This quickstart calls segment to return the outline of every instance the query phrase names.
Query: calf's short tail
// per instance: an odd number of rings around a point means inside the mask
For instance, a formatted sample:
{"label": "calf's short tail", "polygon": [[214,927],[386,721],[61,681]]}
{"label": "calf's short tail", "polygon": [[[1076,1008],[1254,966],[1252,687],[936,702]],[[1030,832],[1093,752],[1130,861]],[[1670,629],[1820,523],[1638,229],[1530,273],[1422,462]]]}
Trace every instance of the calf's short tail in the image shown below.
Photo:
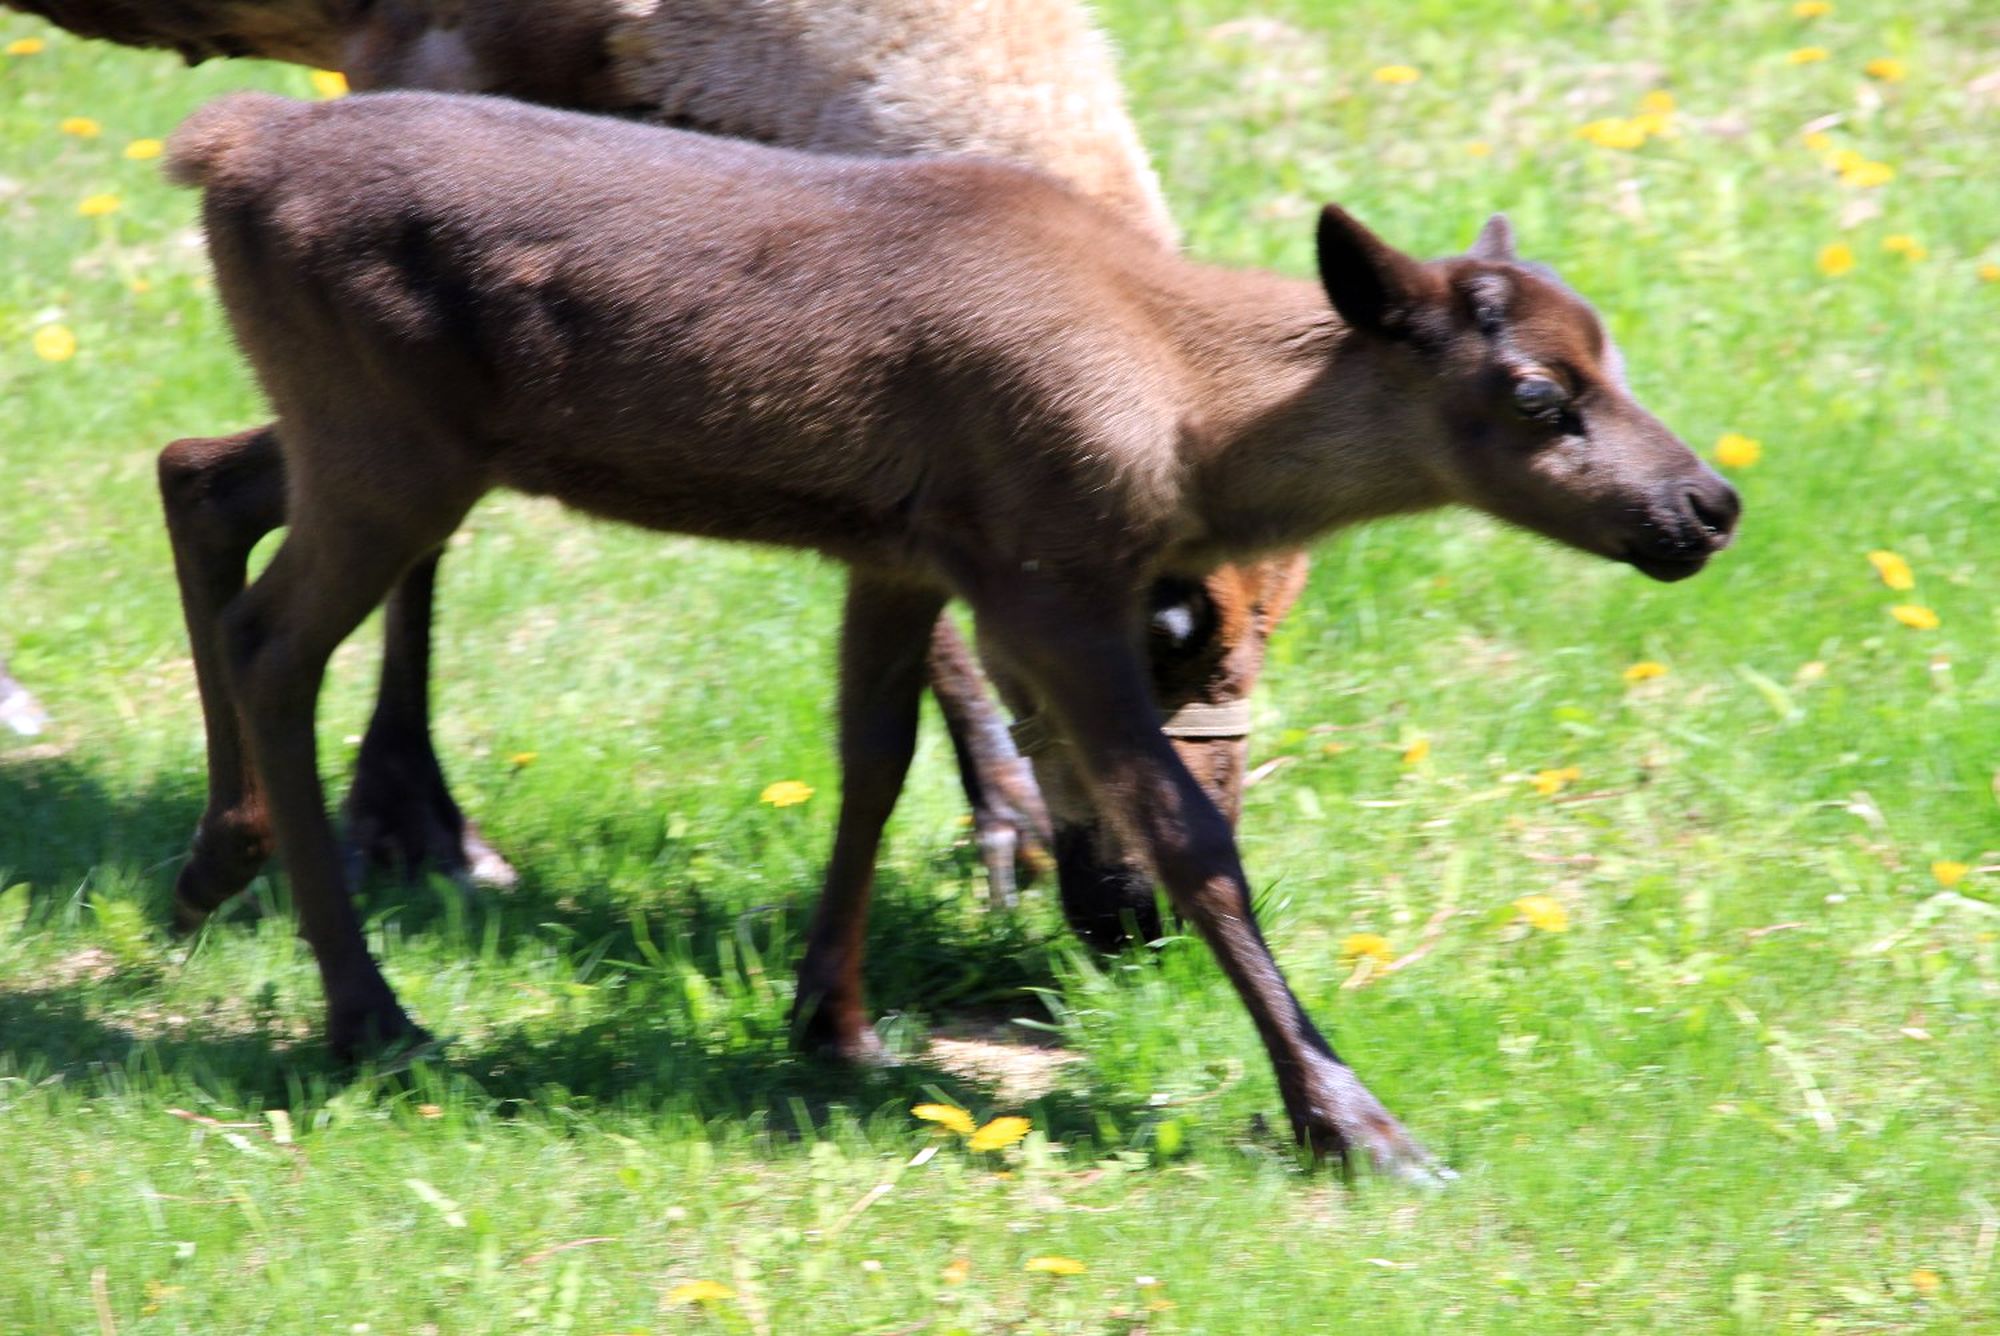
{"label": "calf's short tail", "polygon": [[168,137],[163,172],[173,184],[205,189],[226,173],[228,161],[246,145],[254,141],[258,129],[279,114],[305,104],[262,91],[244,91],[224,95],[198,108]]}

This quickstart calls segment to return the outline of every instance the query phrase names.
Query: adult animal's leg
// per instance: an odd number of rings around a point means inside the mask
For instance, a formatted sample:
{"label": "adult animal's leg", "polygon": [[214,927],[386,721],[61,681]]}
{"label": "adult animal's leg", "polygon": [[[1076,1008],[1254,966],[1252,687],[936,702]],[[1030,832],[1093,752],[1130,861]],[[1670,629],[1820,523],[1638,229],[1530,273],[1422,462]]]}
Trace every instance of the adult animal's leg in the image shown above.
{"label": "adult animal's leg", "polygon": [[486,841],[453,800],[432,742],[429,701],[431,634],[439,551],[422,558],[398,583],[385,608],[381,681],[376,706],[359,751],[355,776],[342,808],[342,828],[355,877],[366,864],[406,875],[425,869],[482,885],[506,887],[515,884],[516,872]]}
{"label": "adult animal's leg", "polygon": [[208,800],[191,841],[190,858],[178,875],[173,895],[176,929],[189,932],[251,880],[269,857],[272,841],[263,794],[228,689],[220,618],[225,607],[243,591],[249,554],[259,539],[283,523],[285,472],[274,429],[268,426],[230,436],[178,440],[165,447],[158,460],[158,475],[207,736]]}
{"label": "adult animal's leg", "polygon": [[1386,1173],[1429,1177],[1433,1172],[1428,1154],[1338,1057],[1288,987],[1259,930],[1230,826],[1161,733],[1139,644],[1138,611],[1127,612],[1116,592],[1094,598],[1068,592],[1002,590],[973,599],[985,647],[1006,657],[1051,713],[1076,755],[1100,814],[1115,825],[1126,848],[1142,856],[1167,890],[1172,907],[1207,940],[1249,1010],[1270,1055],[1290,1120],[1299,1139],[1315,1151],[1368,1162]]}
{"label": "adult animal's leg", "polygon": [[[1178,756],[1233,827],[1242,807],[1251,693],[1261,671],[1269,638],[1305,585],[1306,556],[1296,553],[1252,563],[1221,567],[1200,581],[1176,578],[1156,580],[1146,595],[1145,650],[1153,699]],[[996,682],[1024,721],[1016,727],[1053,820],[1060,899],[1071,928],[1086,941],[1107,951],[1158,937],[1163,930],[1153,876],[1140,856],[1127,851],[1114,824],[1102,818],[1059,730],[1037,716],[1032,694],[1010,679],[1003,665],[994,665]]]}
{"label": "adult animal's leg", "polygon": [[1008,908],[1016,901],[1016,864],[1046,871],[1053,837],[1049,816],[1030,767],[1015,746],[985,676],[951,618],[940,616],[933,627],[929,655],[929,679],[949,733],[973,819],[975,834],[988,882],[989,897],[994,908]]}
{"label": "adult animal's leg", "polygon": [[914,749],[931,632],[946,599],[943,591],[857,568],[850,576],[840,648],[839,724],[842,794],[835,845],[799,972],[792,1024],[801,1045],[861,1062],[880,1055],[880,1043],[867,1018],[861,982],[866,923],[881,835],[903,785]]}

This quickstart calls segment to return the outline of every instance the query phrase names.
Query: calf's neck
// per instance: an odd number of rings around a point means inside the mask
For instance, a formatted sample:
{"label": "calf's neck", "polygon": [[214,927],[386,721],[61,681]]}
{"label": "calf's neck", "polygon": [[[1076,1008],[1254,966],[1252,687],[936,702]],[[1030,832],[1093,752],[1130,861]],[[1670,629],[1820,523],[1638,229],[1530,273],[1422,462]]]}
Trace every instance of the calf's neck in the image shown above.
{"label": "calf's neck", "polygon": [[313,761],[315,703],[327,658],[408,567],[438,547],[485,491],[508,487],[658,530],[814,549],[849,565],[838,706],[843,792],[835,845],[798,980],[796,1021],[804,1041],[860,1060],[876,1051],[860,987],[865,918],[879,838],[910,763],[931,627],[950,596],[971,604],[983,642],[1067,744],[1097,805],[1216,952],[1265,1039],[1293,1127],[1307,1144],[1397,1171],[1426,1172],[1427,1155],[1338,1058],[1289,991],[1259,932],[1228,823],[1163,738],[1145,666],[1147,590],[1378,516],[1463,503],[1665,580],[1692,574],[1730,539],[1736,495],[1628,393],[1617,353],[1591,309],[1545,270],[1517,261],[1505,220],[1494,219],[1468,255],[1419,263],[1332,205],[1319,218],[1320,284],[1199,265],[1159,247],[1114,213],[1033,171],[975,159],[871,160],[812,156],[463,96],[389,93],[315,105],[241,93],[196,112],[171,141],[169,174],[204,191],[204,220],[222,302],[278,416],[290,530],[267,571],[226,609],[218,648],[328,1000],[330,1042],[344,1052],[417,1033],[364,948]]}

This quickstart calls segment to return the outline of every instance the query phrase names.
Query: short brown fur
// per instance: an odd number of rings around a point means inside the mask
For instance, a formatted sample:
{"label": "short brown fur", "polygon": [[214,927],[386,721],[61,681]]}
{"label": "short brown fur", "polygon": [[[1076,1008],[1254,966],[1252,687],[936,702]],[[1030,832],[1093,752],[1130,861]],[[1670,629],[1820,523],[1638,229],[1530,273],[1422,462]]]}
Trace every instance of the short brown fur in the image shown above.
{"label": "short brown fur", "polygon": [[349,903],[313,760],[313,705],[327,657],[409,566],[441,543],[484,491],[509,486],[651,528],[817,549],[852,567],[841,656],[842,807],[833,857],[799,977],[798,1018],[808,1038],[857,1058],[874,1047],[860,993],[860,958],[875,851],[910,758],[929,636],[948,596],[970,602],[986,645],[1056,721],[1099,807],[1219,956],[1265,1038],[1293,1126],[1309,1145],[1420,1174],[1429,1159],[1326,1044],[1291,994],[1258,933],[1228,824],[1160,734],[1143,658],[1146,590],[1377,516],[1465,502],[1667,580],[1691,574],[1730,539],[1735,493],[1633,400],[1595,314],[1551,276],[1518,262],[1498,218],[1469,256],[1419,264],[1329,205],[1320,222],[1321,285],[1199,265],[1145,242],[1128,222],[1037,172],[971,159],[885,161],[813,157],[473,98],[397,93],[314,106],[245,93],[198,111],[169,147],[170,171],[199,185],[221,299],[280,417],[291,529],[267,572],[225,610],[228,680],[328,996],[330,1039],[343,1051],[413,1032],[365,949]]}

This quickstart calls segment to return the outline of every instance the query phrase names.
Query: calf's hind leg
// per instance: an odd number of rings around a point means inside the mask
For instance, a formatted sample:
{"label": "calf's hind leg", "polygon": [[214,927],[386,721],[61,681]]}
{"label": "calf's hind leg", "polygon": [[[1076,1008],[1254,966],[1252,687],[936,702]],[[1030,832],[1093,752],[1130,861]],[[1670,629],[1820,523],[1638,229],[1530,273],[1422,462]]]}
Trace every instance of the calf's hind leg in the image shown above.
{"label": "calf's hind leg", "polygon": [[[246,761],[240,727],[222,685],[219,619],[223,607],[243,590],[249,555],[259,540],[285,522],[285,468],[274,426],[266,426],[230,436],[177,440],[163,449],[158,462],[159,482],[192,650],[208,742],[209,796],[174,892],[176,927],[188,932],[250,882],[270,856],[271,838],[256,775]],[[382,684],[342,815],[356,870],[364,863],[405,873],[425,866],[486,885],[512,885],[516,874],[463,816],[452,798],[431,744],[428,702],[430,634],[438,553],[415,565],[392,595],[385,619]]]}
{"label": "calf's hind leg", "polygon": [[[292,894],[299,927],[320,968],[328,1012],[327,1039],[336,1056],[347,1059],[364,1050],[420,1037],[367,951],[318,778],[314,711],[328,658],[410,565],[439,544],[466,511],[476,492],[425,486],[440,480],[408,477],[397,497],[422,498],[403,515],[385,515],[380,508],[387,494],[378,489],[367,499],[374,512],[343,506],[338,489],[293,481],[291,527],[267,570],[225,610],[222,626],[230,694],[238,711]],[[346,453],[335,447],[325,455],[336,460]]]}
{"label": "calf's hind leg", "polygon": [[862,987],[862,963],[875,864],[882,832],[899,796],[914,751],[931,632],[947,596],[941,591],[858,569],[850,574],[840,648],[839,724],[842,794],[835,844],[797,978],[792,1027],[800,1045],[860,1062],[879,1058],[880,1042],[867,1020]]}
{"label": "calf's hind leg", "polygon": [[1359,1159],[1395,1176],[1433,1178],[1430,1157],[1333,1051],[1289,988],[1260,933],[1229,825],[1160,731],[1138,642],[1136,608],[1126,614],[1115,592],[1099,598],[1009,591],[973,602],[983,640],[1003,653],[1054,716],[1076,752],[1098,808],[1128,847],[1148,861],[1178,913],[1206,939],[1248,1009],[1271,1058],[1288,1115],[1299,1139],[1317,1153],[1335,1154],[1351,1166]]}

